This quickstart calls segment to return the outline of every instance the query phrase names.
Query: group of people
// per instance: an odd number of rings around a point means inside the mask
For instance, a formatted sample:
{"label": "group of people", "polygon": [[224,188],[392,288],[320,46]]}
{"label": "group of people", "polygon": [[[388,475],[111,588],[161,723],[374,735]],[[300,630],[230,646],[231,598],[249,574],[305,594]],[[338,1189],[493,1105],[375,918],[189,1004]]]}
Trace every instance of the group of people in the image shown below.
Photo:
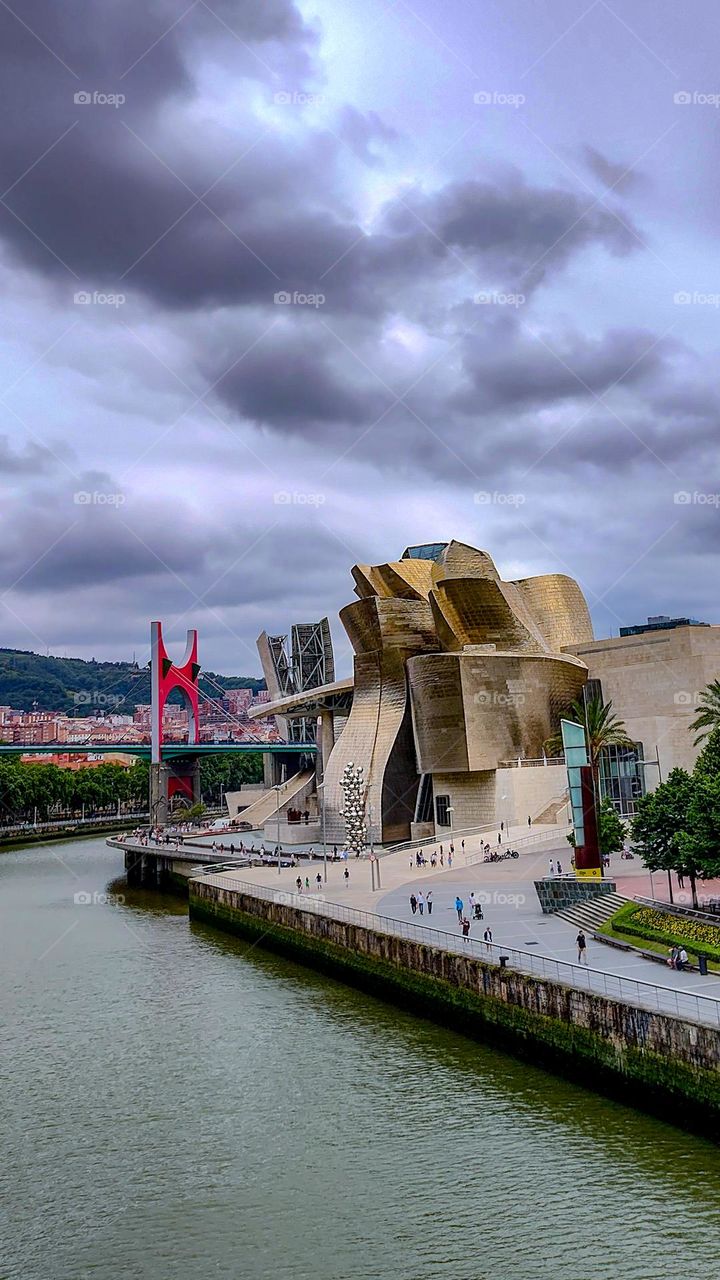
{"label": "group of people", "polygon": [[416,895],[413,891],[410,896],[410,905],[413,916],[418,912],[422,916],[424,913],[426,905],[427,907],[428,916],[432,914],[433,904],[433,895],[430,889],[425,896],[421,890]]}
{"label": "group of people", "polygon": [[680,971],[684,970],[688,963],[688,954],[684,946],[680,946],[674,945],[669,952],[667,963],[669,967]]}
{"label": "group of people", "polygon": [[[438,849],[431,851],[429,859],[425,855],[421,848],[410,856],[410,869],[429,867],[434,870],[439,865],[444,868],[447,860],[448,869],[452,869],[455,848],[454,843],[450,842],[448,853],[445,855],[444,845],[440,844]],[[465,843],[464,838],[461,842],[461,850],[464,854]]]}
{"label": "group of people", "polygon": [[561,876],[563,873],[561,862],[559,857],[556,862],[553,858],[549,858],[549,877]]}

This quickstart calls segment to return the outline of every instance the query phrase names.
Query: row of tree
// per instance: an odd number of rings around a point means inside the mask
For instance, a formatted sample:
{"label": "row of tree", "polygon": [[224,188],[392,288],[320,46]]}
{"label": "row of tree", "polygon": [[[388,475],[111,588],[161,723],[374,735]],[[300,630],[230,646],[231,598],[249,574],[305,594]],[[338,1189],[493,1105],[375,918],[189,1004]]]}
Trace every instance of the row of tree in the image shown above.
{"label": "row of tree", "polygon": [[720,727],[702,735],[707,740],[691,774],[680,767],[672,770],[666,781],[639,801],[636,814],[631,823],[632,837],[648,869],[669,871],[688,878],[691,886],[693,904],[697,907],[697,881],[720,877]]}
{"label": "row of tree", "polygon": [[[149,798],[149,764],[139,759],[129,768],[113,763],[104,763],[94,768],[66,769],[53,764],[29,763],[3,758],[0,762],[0,826],[9,826],[19,822],[45,821],[68,816],[93,816],[120,812],[147,811]],[[200,785],[202,801],[206,804],[220,804],[225,791],[238,790],[242,785],[261,781],[263,774],[262,756],[259,752],[246,755],[206,757],[200,763]]]}

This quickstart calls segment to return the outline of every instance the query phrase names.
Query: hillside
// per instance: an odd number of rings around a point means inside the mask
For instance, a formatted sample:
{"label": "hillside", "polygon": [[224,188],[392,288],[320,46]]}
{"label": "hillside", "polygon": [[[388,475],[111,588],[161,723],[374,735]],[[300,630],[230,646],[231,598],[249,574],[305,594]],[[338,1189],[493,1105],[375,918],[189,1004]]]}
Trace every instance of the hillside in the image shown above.
{"label": "hillside", "polygon": [[[128,662],[99,662],[73,658],[46,657],[32,652],[0,648],[0,705],[26,710],[53,711],[81,715],[93,710],[117,710],[123,713],[131,713],[135,705],[150,702],[150,685],[149,668]],[[210,680],[224,688],[252,688],[254,692],[265,688],[264,680],[240,676],[228,676],[201,672],[200,687],[207,696],[218,698],[220,693]]]}

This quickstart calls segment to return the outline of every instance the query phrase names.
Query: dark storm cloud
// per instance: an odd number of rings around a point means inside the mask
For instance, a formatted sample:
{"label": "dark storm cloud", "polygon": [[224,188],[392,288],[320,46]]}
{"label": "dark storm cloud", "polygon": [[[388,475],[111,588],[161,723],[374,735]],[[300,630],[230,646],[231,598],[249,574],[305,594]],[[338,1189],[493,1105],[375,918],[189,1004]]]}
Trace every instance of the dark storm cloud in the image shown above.
{"label": "dark storm cloud", "polygon": [[590,146],[586,146],[583,151],[583,159],[587,167],[600,182],[608,189],[624,195],[643,188],[647,182],[645,175],[633,166],[619,162],[613,162],[596,149]]}
{"label": "dark storm cloud", "polygon": [[317,321],[313,333],[275,332],[226,376],[217,383],[216,394],[243,416],[261,424],[280,428],[312,437],[344,424],[356,424],[374,421],[393,400],[392,394],[384,390],[361,368],[359,372],[346,368],[352,359],[341,362],[332,358],[336,347],[332,339]]}
{"label": "dark storm cloud", "polygon": [[525,282],[529,286],[543,278],[549,267],[561,264],[581,248],[599,242],[612,253],[624,255],[632,251],[638,243],[627,227],[605,208],[593,207],[593,202],[558,188],[539,189],[528,184],[521,175],[516,173],[494,183],[474,181],[452,183],[433,195],[416,192],[389,206],[386,213],[386,225],[396,233],[409,234],[420,224],[443,245],[467,254],[472,262],[502,273],[506,284]]}
{"label": "dark storm cloud", "polygon": [[[6,125],[0,136],[0,180],[6,193],[0,211],[0,234],[33,268],[71,282],[126,285],[172,307],[270,302],[274,291],[325,292],[329,309],[380,313],[397,305],[397,291],[462,272],[466,257],[471,284],[474,271],[525,278],[528,288],[587,244],[600,243],[614,253],[627,253],[633,240],[628,230],[606,209],[591,209],[569,191],[532,187],[518,173],[483,182],[452,183],[430,196],[416,190],[389,204],[375,235],[361,228],[332,190],[338,167],[350,149],[367,164],[397,135],[377,114],[346,106],[339,111],[338,138],[318,127],[288,136],[249,109],[233,120],[233,132],[212,122],[189,135],[182,118],[197,91],[197,62],[210,39],[240,83],[256,75],[267,82],[268,103],[277,124],[298,123],[298,104],[272,104],[281,73],[272,71],[265,41],[304,53],[311,40],[292,5],[278,0],[270,6],[227,0],[222,13],[240,39],[233,40],[202,1],[184,18],[182,3],[56,6],[45,0],[34,0],[23,17],[55,57],[4,8],[0,8],[0,105]],[[74,102],[75,94],[124,94],[121,106]]]}
{"label": "dark storm cloud", "polygon": [[671,341],[658,342],[653,334],[643,331],[610,330],[599,339],[591,340],[577,334],[547,337],[541,329],[517,320],[503,320],[494,331],[467,338],[464,365],[470,384],[455,397],[454,404],[470,413],[489,409],[552,405],[568,398],[584,398],[593,394],[598,396],[616,385],[631,386],[646,380],[665,366],[665,351],[672,348]]}
{"label": "dark storm cloud", "polygon": [[33,476],[45,472],[55,470],[58,464],[58,460],[51,450],[42,445],[31,443],[19,449],[12,446],[8,437],[0,434],[0,480],[4,477]]}

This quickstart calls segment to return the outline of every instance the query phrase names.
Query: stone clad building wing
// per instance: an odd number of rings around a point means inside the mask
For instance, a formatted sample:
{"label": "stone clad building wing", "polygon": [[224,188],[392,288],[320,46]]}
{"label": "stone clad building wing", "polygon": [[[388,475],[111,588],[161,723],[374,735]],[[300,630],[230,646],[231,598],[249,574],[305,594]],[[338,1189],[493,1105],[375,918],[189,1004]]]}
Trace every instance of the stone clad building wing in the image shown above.
{"label": "stone clad building wing", "polygon": [[335,837],[342,834],[340,777],[347,761],[362,765],[368,786],[366,809],[373,808],[373,828],[381,841],[410,839],[423,774],[446,788],[450,778],[456,827],[495,818],[495,774],[501,760],[539,755],[559,716],[580,691],[588,673],[581,659],[560,651],[560,643],[582,643],[593,637],[587,607],[577,583],[558,574],[514,583],[502,581],[489,554],[455,541],[408,548],[400,561],[374,566],[354,566],[353,575],[358,602],[343,609],[340,616],[354,649],[354,701],[349,720],[330,757],[325,776],[328,823]]}

